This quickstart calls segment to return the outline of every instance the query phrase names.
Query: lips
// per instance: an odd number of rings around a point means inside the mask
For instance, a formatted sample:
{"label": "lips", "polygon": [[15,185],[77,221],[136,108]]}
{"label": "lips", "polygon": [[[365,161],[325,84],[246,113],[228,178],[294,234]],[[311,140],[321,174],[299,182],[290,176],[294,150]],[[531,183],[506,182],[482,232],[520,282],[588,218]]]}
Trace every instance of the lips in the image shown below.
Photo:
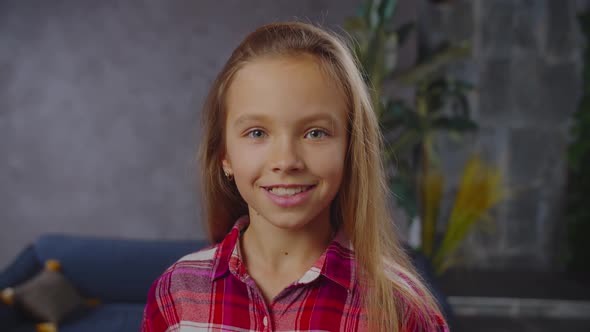
{"label": "lips", "polygon": [[304,203],[315,189],[316,185],[275,185],[273,186],[264,186],[261,188],[265,189],[266,194],[272,202],[281,207],[293,207]]}

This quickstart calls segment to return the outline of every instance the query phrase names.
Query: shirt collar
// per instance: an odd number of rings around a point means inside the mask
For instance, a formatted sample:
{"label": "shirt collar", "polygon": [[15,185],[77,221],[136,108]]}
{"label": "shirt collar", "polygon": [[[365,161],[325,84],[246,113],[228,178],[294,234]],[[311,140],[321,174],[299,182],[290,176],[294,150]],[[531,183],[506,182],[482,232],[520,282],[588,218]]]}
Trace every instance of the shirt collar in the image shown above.
{"label": "shirt collar", "polygon": [[339,284],[348,290],[351,290],[356,280],[356,265],[354,252],[351,241],[346,236],[341,227],[326,250],[323,255],[325,255],[325,261],[321,270],[322,275]]}
{"label": "shirt collar", "polygon": [[[299,284],[306,284],[315,280],[320,274],[340,285],[346,289],[351,291],[356,279],[356,265],[354,257],[354,251],[350,240],[347,238],[341,228],[336,234],[330,244],[325,251],[311,268],[296,282]],[[239,279],[244,280],[246,271],[244,264],[243,266],[239,246],[239,241],[240,235],[247,227],[249,223],[249,219],[246,215],[237,220],[234,226],[218,246],[215,255],[214,264],[212,272],[212,281],[225,276],[230,272],[237,276]]]}
{"label": "shirt collar", "polygon": [[246,229],[249,223],[249,219],[246,215],[238,219],[230,231],[220,243],[217,248],[215,255],[213,269],[212,280],[215,280],[224,276],[230,271],[230,261],[233,261],[232,265],[236,266],[235,262],[241,262],[238,243],[241,232]]}

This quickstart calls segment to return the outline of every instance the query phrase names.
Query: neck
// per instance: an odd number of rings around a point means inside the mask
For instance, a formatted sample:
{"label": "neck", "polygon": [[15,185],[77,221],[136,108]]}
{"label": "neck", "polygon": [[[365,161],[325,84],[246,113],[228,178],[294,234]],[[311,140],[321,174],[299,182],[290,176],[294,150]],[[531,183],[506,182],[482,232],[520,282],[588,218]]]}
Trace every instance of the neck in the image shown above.
{"label": "neck", "polygon": [[332,239],[332,231],[329,219],[329,210],[327,215],[320,215],[303,227],[296,229],[279,228],[255,213],[251,213],[250,223],[243,236],[242,246],[247,266],[262,268],[267,271],[280,273],[294,270],[305,271],[310,268],[326,249]]}

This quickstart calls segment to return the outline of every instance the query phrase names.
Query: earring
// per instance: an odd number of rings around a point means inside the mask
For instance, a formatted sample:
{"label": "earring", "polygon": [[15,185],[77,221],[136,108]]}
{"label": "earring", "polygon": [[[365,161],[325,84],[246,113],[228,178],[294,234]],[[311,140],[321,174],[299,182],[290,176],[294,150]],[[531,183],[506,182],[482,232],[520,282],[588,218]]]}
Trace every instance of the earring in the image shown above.
{"label": "earring", "polygon": [[232,181],[233,179],[233,174],[230,172],[226,170],[224,170],[224,173],[226,177],[229,181]]}

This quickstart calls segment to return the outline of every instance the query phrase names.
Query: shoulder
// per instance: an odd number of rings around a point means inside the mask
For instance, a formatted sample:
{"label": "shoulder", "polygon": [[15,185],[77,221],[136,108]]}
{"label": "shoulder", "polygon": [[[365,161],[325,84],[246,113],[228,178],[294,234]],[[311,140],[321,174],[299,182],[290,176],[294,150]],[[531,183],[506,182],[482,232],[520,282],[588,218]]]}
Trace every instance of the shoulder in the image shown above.
{"label": "shoulder", "polygon": [[197,300],[204,297],[208,297],[211,292],[212,286],[212,273],[216,258],[217,244],[192,253],[181,258],[165,270],[165,272],[154,281],[148,293],[148,297],[144,312],[144,317],[142,325],[142,331],[163,331],[167,328],[161,328],[178,324],[182,316],[183,305],[186,301]]}
{"label": "shoulder", "polygon": [[200,286],[211,282],[212,271],[216,263],[216,256],[218,245],[214,245],[202,249],[196,252],[191,253],[182,257],[169,267],[165,271],[154,283],[154,287],[162,286],[171,292],[182,290],[189,288],[192,290],[198,290]]}
{"label": "shoulder", "polygon": [[195,264],[213,264],[219,244],[215,244],[204,248],[200,250],[186,255],[181,258],[170,267],[166,271],[173,270],[178,266],[181,266]]}

